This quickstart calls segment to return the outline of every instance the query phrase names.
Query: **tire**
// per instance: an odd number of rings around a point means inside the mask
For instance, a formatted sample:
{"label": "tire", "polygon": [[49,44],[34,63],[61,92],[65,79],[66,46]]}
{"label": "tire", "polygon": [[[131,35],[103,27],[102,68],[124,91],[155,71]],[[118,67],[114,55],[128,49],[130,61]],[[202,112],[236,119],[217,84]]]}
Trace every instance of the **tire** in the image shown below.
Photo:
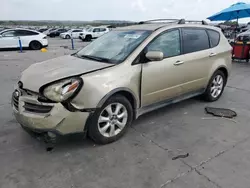
{"label": "tire", "polygon": [[36,41],[32,41],[29,45],[30,49],[33,50],[40,50],[42,48],[42,44],[40,42]]}
{"label": "tire", "polygon": [[65,38],[67,39],[70,39],[70,36],[68,35],[67,34]]}
{"label": "tire", "polygon": [[88,35],[85,37],[85,41],[86,41],[88,42],[92,40],[92,36],[90,35]]}
{"label": "tire", "polygon": [[[100,144],[108,144],[113,142],[117,140],[122,137],[125,133],[127,129],[131,124],[133,119],[133,109],[131,103],[123,96],[119,95],[115,95],[110,98],[104,103],[102,107],[95,112],[91,118],[90,123],[88,130],[88,135],[95,143]],[[116,113],[116,109],[119,110],[119,106],[121,110]],[[113,113],[108,113],[108,112],[112,112]],[[118,117],[120,116],[121,118]]]}
{"label": "tire", "polygon": [[[227,83],[227,79],[225,75],[222,71],[218,70],[213,74],[213,75],[210,80],[206,90],[203,96],[204,99],[209,102],[213,102],[218,100],[221,96],[224,90],[226,83]],[[222,84],[221,81],[217,81],[220,79],[222,79]]]}

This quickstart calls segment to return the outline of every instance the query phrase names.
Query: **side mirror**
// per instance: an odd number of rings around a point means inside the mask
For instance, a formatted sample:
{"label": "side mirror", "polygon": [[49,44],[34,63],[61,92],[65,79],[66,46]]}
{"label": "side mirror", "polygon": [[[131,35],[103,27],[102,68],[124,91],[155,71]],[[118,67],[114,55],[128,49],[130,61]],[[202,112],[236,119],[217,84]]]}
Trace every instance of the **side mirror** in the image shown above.
{"label": "side mirror", "polygon": [[150,51],[146,53],[146,58],[150,60],[151,61],[159,61],[163,60],[164,56],[163,52],[159,51]]}

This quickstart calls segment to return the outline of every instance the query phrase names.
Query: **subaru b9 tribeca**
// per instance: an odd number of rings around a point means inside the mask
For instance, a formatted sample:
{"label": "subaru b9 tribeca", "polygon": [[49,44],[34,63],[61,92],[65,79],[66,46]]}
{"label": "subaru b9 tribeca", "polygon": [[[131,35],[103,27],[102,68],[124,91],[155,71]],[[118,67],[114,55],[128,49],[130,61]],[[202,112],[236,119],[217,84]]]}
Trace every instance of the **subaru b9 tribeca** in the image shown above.
{"label": "subaru b9 tribeca", "polygon": [[119,139],[126,131],[134,119],[147,112],[194,96],[201,95],[209,102],[218,100],[222,94],[231,70],[231,47],[222,33],[219,29],[203,24],[157,23],[149,22],[114,30],[102,36],[74,54],[60,57],[32,65],[23,72],[12,96],[12,104],[15,117],[25,130],[44,134],[63,135],[84,132],[97,143],[106,144]]}

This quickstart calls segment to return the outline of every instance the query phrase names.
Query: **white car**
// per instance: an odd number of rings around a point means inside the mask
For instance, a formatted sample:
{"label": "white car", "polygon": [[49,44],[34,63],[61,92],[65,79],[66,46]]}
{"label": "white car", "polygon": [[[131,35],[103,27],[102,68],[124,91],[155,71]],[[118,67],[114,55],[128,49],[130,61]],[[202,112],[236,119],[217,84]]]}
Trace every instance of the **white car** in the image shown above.
{"label": "white car", "polygon": [[80,34],[79,38],[84,41],[91,41],[91,39],[94,39],[99,37],[105,34],[106,32],[107,34],[110,30],[109,28],[101,27],[95,27],[91,28],[81,33]]}
{"label": "white car", "polygon": [[61,35],[59,36],[64,39],[70,39],[71,37],[74,38],[79,38],[80,33],[84,32],[83,31],[82,29],[72,29],[64,33],[59,34]]}
{"label": "white car", "polygon": [[44,47],[47,47],[48,45],[48,41],[45,34],[33,30],[23,29],[8,29],[0,32],[0,48],[19,48],[19,37],[23,48],[29,48],[33,50],[38,50]]}

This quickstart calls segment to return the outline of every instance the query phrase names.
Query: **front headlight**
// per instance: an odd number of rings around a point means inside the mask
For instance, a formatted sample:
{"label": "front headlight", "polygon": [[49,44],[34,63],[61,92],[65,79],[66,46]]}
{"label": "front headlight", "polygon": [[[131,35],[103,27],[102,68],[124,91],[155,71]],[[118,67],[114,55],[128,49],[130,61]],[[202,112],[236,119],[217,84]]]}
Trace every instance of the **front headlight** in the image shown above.
{"label": "front headlight", "polygon": [[43,93],[44,96],[49,99],[56,102],[62,102],[74,97],[78,93],[81,88],[83,84],[83,82],[81,78],[69,78],[71,79],[67,79],[57,82],[56,82],[44,88]]}

